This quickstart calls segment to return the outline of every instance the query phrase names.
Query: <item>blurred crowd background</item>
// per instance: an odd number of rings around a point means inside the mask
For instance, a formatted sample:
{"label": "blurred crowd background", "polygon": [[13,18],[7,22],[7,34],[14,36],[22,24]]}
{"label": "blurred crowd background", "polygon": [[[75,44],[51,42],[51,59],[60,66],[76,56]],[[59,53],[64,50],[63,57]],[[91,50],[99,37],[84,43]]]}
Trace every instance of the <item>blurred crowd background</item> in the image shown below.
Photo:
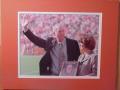
{"label": "blurred crowd background", "polygon": [[84,13],[62,14],[52,14],[46,13],[48,14],[42,13],[19,13],[19,23],[18,23],[20,35],[19,38],[20,42],[20,54],[23,55],[43,55],[45,53],[44,49],[40,48],[35,45],[28,39],[26,37],[23,33],[24,27],[28,22],[30,24],[28,25],[33,33],[37,36],[41,38],[46,39],[49,37],[54,36],[55,29],[56,31],[61,25],[65,25],[68,29],[67,36],[68,37],[72,39],[74,39],[78,41],[80,38],[86,34],[90,34],[90,35],[94,36],[95,40],[96,40],[96,44],[95,53],[98,53],[98,46],[100,29],[100,16],[99,14],[89,13]]}

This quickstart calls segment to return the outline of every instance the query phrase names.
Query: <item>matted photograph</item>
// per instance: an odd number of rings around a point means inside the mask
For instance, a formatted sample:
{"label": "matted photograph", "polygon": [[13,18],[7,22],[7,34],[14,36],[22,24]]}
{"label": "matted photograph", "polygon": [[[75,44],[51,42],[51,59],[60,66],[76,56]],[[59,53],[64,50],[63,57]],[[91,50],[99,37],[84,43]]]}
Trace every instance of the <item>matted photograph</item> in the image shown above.
{"label": "matted photograph", "polygon": [[102,25],[102,13],[100,12],[18,12],[18,77],[21,78],[78,78],[90,79],[88,78],[96,79],[100,79],[100,72],[101,64],[100,66],[101,56],[101,47]]}

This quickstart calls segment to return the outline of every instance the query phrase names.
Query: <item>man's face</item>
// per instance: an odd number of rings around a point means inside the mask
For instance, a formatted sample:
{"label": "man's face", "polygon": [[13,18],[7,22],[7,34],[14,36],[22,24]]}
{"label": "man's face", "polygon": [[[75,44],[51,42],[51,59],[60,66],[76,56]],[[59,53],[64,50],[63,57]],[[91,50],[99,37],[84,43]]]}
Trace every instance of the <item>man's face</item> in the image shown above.
{"label": "man's face", "polygon": [[60,42],[62,42],[63,41],[65,36],[65,31],[67,31],[63,28],[60,28],[57,32],[57,37]]}

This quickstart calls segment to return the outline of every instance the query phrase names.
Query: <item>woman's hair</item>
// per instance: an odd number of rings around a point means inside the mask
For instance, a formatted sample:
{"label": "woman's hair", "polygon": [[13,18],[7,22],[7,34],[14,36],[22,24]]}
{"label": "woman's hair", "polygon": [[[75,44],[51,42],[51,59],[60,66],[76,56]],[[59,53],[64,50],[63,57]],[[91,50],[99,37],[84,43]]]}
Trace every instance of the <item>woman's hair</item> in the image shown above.
{"label": "woman's hair", "polygon": [[93,50],[95,47],[96,43],[94,37],[90,35],[84,35],[82,38],[81,36],[80,43],[84,44],[83,45],[83,47],[88,48],[86,49]]}

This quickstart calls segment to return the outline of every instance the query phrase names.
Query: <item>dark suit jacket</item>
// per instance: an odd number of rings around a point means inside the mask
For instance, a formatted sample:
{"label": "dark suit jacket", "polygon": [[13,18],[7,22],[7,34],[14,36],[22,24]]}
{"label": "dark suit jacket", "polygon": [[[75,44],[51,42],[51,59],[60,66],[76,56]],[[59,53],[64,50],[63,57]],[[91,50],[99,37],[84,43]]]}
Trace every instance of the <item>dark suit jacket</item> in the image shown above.
{"label": "dark suit jacket", "polygon": [[[39,63],[39,69],[40,75],[50,75],[51,73],[52,59],[50,53],[51,49],[54,47],[53,38],[52,37],[47,39],[48,40],[45,40],[36,36],[29,30],[26,32],[23,33],[28,37],[28,39],[34,43],[36,45],[40,47],[45,49],[46,51],[46,53],[42,58]],[[70,61],[77,61],[80,54],[79,46],[76,40],[71,40],[73,39],[66,38],[67,48],[67,53],[69,62]]]}

